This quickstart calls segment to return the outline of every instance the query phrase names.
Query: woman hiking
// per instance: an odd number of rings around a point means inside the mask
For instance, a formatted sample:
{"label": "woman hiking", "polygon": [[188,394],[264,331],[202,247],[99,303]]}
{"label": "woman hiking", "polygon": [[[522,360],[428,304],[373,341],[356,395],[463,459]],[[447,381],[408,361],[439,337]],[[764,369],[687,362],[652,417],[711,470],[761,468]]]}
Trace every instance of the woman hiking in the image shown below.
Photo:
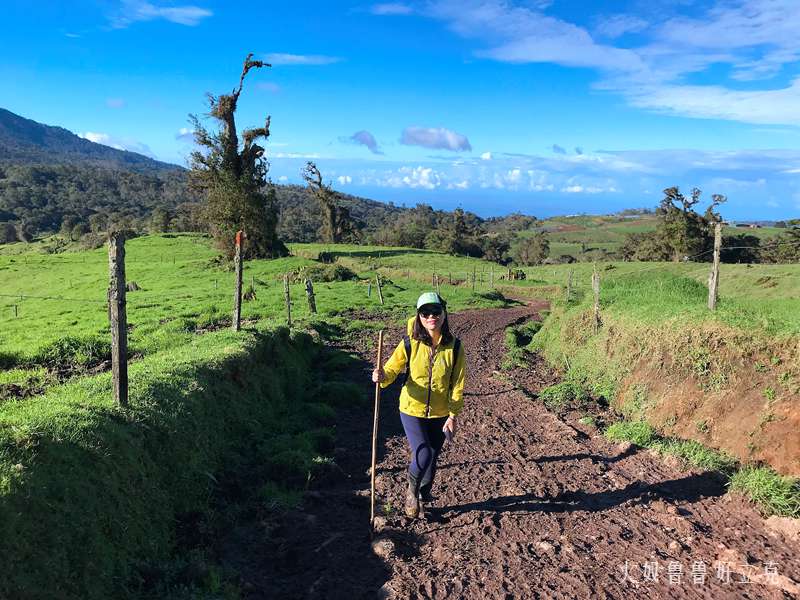
{"label": "woman hiking", "polygon": [[436,470],[436,464],[445,439],[452,440],[456,432],[457,415],[462,411],[467,357],[459,341],[450,331],[444,299],[434,292],[426,292],[421,295],[416,303],[417,311],[410,326],[410,333],[399,344],[383,368],[379,366],[373,371],[372,380],[383,388],[393,383],[399,374],[406,370],[406,376],[400,395],[400,417],[411,451],[411,458],[407,474],[408,484],[404,504],[405,515],[416,519],[420,510],[419,500],[429,502],[433,500],[431,492]]}

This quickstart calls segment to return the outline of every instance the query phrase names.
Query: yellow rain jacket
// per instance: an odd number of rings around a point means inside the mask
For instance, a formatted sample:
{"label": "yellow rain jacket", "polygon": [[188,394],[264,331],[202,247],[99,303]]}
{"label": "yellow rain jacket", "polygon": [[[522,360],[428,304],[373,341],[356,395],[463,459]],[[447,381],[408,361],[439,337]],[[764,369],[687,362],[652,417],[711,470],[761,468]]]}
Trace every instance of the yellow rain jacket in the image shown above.
{"label": "yellow rain jacket", "polygon": [[[463,391],[466,374],[466,357],[462,343],[458,357],[454,357],[454,339],[447,344],[440,344],[433,355],[431,347],[411,337],[410,342],[411,352],[410,373],[400,395],[400,411],[411,416],[432,418],[458,415],[463,407]],[[405,370],[407,359],[404,341],[402,339],[384,367],[385,379],[381,384],[382,389],[388,386]],[[449,388],[452,374],[452,389]]]}

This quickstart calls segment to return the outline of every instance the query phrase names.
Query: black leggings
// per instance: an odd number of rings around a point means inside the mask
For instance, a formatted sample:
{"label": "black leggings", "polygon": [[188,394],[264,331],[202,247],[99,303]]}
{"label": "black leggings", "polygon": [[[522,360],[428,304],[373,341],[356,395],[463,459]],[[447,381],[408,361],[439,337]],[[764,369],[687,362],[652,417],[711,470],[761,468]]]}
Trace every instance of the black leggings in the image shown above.
{"label": "black leggings", "polygon": [[442,429],[448,417],[428,418],[411,416],[401,412],[400,415],[402,424],[411,449],[412,457],[409,472],[420,481],[420,485],[430,485],[433,481],[435,474],[437,460],[445,440],[445,435]]}

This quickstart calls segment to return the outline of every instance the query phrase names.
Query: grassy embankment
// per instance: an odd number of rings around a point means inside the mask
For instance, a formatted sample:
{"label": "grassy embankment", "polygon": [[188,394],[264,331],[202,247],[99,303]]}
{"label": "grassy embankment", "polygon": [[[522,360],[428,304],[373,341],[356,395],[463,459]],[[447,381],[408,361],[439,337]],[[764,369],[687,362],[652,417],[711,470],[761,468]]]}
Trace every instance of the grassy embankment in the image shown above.
{"label": "grassy embankment", "polygon": [[[289,333],[284,323],[282,275],[302,268],[315,273],[318,315],[310,315],[300,283],[292,283],[294,323],[331,335],[404,319],[418,294],[429,287],[424,276],[416,279],[413,264],[426,265],[437,256],[408,250],[412,279],[394,277],[384,286],[385,307],[379,307],[375,290],[367,297],[367,280],[381,264],[370,255],[382,249],[336,248],[356,274],[311,260],[320,248],[309,245],[293,247],[298,256],[272,261],[252,261],[245,265],[245,288],[253,281],[257,299],[243,304],[245,331],[236,335],[228,329],[233,274],[214,265],[207,240],[197,236],[151,236],[127,242],[127,278],[142,288],[127,295],[132,352],[130,409],[113,406],[108,368],[109,338],[103,301],[107,279],[106,250],[45,255],[19,245],[0,248],[0,289],[10,297],[0,297],[0,554],[6,557],[0,567],[0,598],[145,596],[196,597],[206,591],[223,594],[226,580],[180,531],[213,529],[221,495],[244,476],[264,510],[296,501],[298,491],[329,465],[334,433],[330,427],[336,403],[357,399],[357,388],[336,379],[348,357],[327,353],[305,333]],[[442,287],[453,307],[503,305],[501,298],[472,294],[468,288]],[[462,258],[458,268],[469,269],[475,261]],[[344,281],[319,281],[330,276],[355,277]]]}
{"label": "grassy embankment", "polygon": [[[590,286],[591,265],[567,265],[526,269],[529,280],[515,284],[521,292],[536,295],[536,289],[550,290],[553,310],[528,347],[539,351],[564,373],[564,382],[544,393],[542,399],[554,406],[567,401],[586,401],[591,397],[610,404],[629,422],[611,426],[607,433],[613,439],[624,439],[681,457],[699,468],[717,469],[731,475],[731,489],[746,490],[751,497],[759,499],[766,512],[800,517],[800,487],[795,479],[780,476],[765,467],[771,465],[782,474],[797,476],[800,472],[800,442],[797,438],[800,391],[800,267],[793,265],[723,265],[721,272],[721,299],[716,313],[706,309],[708,265],[686,264],[600,264],[602,329],[595,335],[591,318],[592,293]],[[574,294],[568,303],[564,298],[564,284],[571,269],[574,273]],[[736,461],[745,468],[734,470]],[[558,294],[551,292],[560,283]]]}

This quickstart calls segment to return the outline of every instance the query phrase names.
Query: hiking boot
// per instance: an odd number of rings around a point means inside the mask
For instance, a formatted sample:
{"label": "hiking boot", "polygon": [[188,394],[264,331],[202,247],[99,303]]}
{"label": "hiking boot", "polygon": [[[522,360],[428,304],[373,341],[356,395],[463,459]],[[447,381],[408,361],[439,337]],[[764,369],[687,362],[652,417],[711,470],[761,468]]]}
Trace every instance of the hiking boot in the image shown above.
{"label": "hiking boot", "polygon": [[419,514],[419,503],[418,499],[419,483],[418,479],[408,472],[408,486],[405,497],[404,506],[404,510],[407,517],[412,518],[417,518]]}
{"label": "hiking boot", "polygon": [[432,482],[427,482],[421,484],[419,488],[419,492],[418,497],[421,501],[430,503],[434,501],[435,499],[431,492],[432,488]]}

